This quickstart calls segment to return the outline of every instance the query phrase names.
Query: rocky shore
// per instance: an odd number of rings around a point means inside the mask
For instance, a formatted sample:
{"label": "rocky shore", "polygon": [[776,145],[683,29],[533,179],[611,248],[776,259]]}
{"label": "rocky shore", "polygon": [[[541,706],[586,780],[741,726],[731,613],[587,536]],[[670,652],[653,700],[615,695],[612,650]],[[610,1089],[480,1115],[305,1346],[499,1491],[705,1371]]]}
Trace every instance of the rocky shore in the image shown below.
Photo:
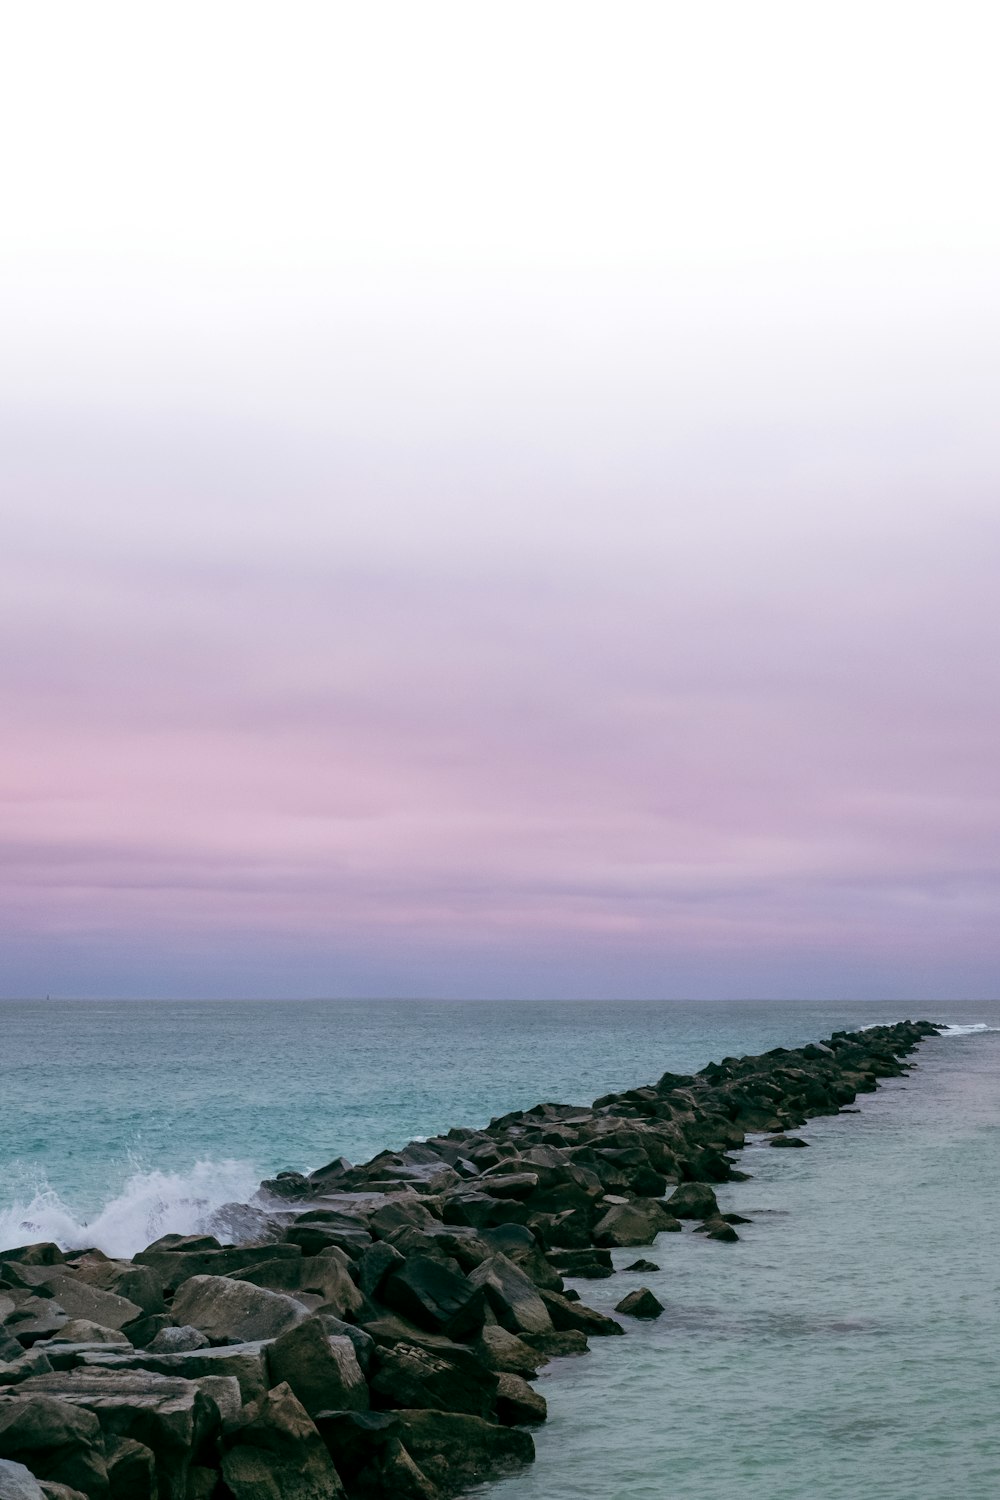
{"label": "rocky shore", "polygon": [[776,1148],[806,1145],[793,1132],[812,1116],[836,1113],[908,1066],[904,1059],[937,1025],[907,1021],[833,1036],[823,1043],[710,1064],[695,1075],[664,1074],[656,1084],[604,1096],[588,1107],[548,1103],[497,1118],[484,1130],[457,1129],[356,1166],[340,1158],[308,1176],[288,1171],[263,1184],[253,1243],[223,1244],[212,1236],[165,1236],[128,1261],[42,1243],[0,1250],[0,1500],[443,1500],[534,1458],[530,1427],[546,1419],[545,1401],[529,1382],[550,1359],[585,1353],[592,1337],[624,1334],[630,1319],[658,1317],[665,1310],[648,1289],[639,1288],[619,1303],[620,1323],[587,1307],[565,1279],[611,1277],[614,1247],[645,1247],[687,1222],[714,1240],[738,1241],[740,1216],[720,1213],[712,1185],[744,1177],[732,1155],[750,1132],[764,1132]]}

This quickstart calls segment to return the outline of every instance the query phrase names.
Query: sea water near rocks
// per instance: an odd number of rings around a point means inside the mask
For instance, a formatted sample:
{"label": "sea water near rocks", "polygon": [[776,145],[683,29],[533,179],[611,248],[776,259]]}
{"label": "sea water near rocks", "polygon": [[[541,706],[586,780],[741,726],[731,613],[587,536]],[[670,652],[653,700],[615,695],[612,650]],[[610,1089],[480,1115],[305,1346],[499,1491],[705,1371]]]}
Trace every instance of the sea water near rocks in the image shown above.
{"label": "sea water near rocks", "polygon": [[[953,1024],[953,1032],[918,1049],[916,1071],[858,1099],[859,1113],[812,1121],[802,1132],[814,1149],[780,1152],[752,1145],[742,1159],[754,1180],[718,1190],[721,1205],[754,1217],[735,1246],[689,1234],[665,1236],[649,1255],[661,1271],[578,1284],[585,1301],[608,1310],[635,1284],[650,1285],[668,1311],[653,1325],[630,1322],[627,1339],[596,1340],[588,1358],[552,1362],[539,1383],[551,1409],[533,1469],[482,1490],[492,1500],[734,1500],[846,1500],[872,1493],[894,1500],[977,1500],[1000,1493],[1000,1252],[1000,1004],[640,1003],[0,1002],[0,1246],[42,1236],[128,1254],[164,1230],[200,1228],[224,1201],[246,1198],[261,1178],[287,1165],[307,1170],[342,1152],[359,1160],[388,1145],[547,1099],[575,1102],[727,1056],[801,1044],[831,1032],[920,1014]],[[626,1266],[641,1252],[621,1251],[615,1261]]]}

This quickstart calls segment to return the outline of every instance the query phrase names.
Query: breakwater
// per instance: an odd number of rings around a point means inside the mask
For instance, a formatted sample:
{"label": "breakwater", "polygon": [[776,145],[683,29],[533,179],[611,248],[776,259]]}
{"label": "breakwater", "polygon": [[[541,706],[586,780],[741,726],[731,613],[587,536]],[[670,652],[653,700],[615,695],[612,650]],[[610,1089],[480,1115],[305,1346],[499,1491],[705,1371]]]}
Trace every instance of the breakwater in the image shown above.
{"label": "breakwater", "polygon": [[[139,1458],[160,1494],[417,1495],[453,1493],[487,1474],[530,1458],[528,1426],[545,1412],[529,1378],[545,1359],[585,1349],[588,1337],[619,1332],[642,1307],[603,1319],[563,1292],[562,1276],[610,1276],[610,1247],[645,1245],[686,1218],[715,1238],[736,1239],[740,1227],[716,1212],[712,1185],[739,1174],[730,1154],[750,1129],[787,1143],[805,1117],[835,1111],[906,1065],[900,1060],[932,1026],[906,1023],[832,1038],[825,1044],[710,1065],[696,1075],[667,1075],[653,1087],[606,1096],[588,1108],[546,1104],[495,1120],[486,1131],[456,1131],[356,1167],[338,1160],[307,1178],[286,1173],[266,1186],[270,1208],[263,1243],[226,1249],[206,1239],[155,1245],[130,1264],[83,1254],[65,1260],[51,1246],[0,1257],[0,1296],[16,1305],[5,1326],[20,1350],[2,1374],[12,1392],[0,1402],[0,1452],[39,1470],[38,1453],[67,1451],[67,1441],[20,1442],[44,1399],[92,1416],[100,1429],[88,1451],[93,1461],[85,1493],[100,1494],[100,1456],[113,1481],[129,1456],[134,1495]],[[189,1424],[169,1443],[154,1417],[175,1402],[188,1412]],[[150,1455],[120,1449],[126,1438]],[[100,1302],[101,1292],[130,1306]],[[654,1253],[670,1255],[666,1237]]]}

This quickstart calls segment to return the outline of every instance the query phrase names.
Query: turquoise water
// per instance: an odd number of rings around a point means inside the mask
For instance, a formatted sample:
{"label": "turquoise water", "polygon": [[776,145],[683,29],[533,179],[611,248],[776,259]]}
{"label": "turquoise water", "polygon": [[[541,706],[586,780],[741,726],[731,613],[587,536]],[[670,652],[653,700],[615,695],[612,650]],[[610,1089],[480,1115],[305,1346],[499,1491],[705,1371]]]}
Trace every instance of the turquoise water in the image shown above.
{"label": "turquoise water", "polygon": [[[664,1236],[652,1254],[661,1271],[578,1284],[584,1299],[607,1309],[641,1279],[668,1308],[657,1324],[631,1324],[628,1338],[596,1341],[589,1358],[553,1362],[539,1382],[551,1405],[533,1469],[482,1491],[491,1500],[846,1500],[873,1494],[892,1500],[982,1500],[1000,1493],[999,1382],[1000,1032],[977,1030],[927,1042],[915,1073],[857,1101],[860,1112],[809,1123],[810,1151],[783,1153],[752,1145],[743,1159],[754,1180],[720,1190],[723,1205],[754,1216],[739,1245],[720,1245],[691,1234]],[[804,1042],[843,1028],[925,1014],[956,1025],[1000,1026],[1000,1004],[624,1003],[282,1003],[1,1002],[0,1012],[0,1244],[45,1234],[126,1254],[167,1228],[196,1228],[225,1199],[247,1197],[261,1177],[285,1166],[309,1169],[342,1152],[358,1160],[387,1145],[546,1099],[580,1100],[727,1055]]]}
{"label": "turquoise water", "polygon": [[[507,1002],[6,1002],[0,1008],[0,1241],[15,1228],[10,1215],[34,1205],[35,1220],[58,1211],[64,1232],[71,1221],[92,1226],[102,1212],[137,1217],[131,1232],[139,1236],[142,1205],[182,1198],[189,1188],[197,1200],[245,1197],[261,1178],[287,1167],[308,1171],[341,1153],[355,1160],[454,1125],[484,1124],[491,1116],[548,1099],[587,1103],[601,1093],[703,1065],[711,1058],[806,1042],[837,1028],[899,1018],[905,1008],[856,1003]],[[989,1021],[997,1006],[934,1006],[934,1013],[959,1021]]]}

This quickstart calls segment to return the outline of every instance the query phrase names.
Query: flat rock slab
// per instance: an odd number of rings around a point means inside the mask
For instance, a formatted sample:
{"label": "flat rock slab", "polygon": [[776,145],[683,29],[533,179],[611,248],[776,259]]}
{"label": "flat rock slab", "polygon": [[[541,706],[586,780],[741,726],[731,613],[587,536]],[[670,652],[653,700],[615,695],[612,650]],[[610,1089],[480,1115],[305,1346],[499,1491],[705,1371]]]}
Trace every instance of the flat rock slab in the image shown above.
{"label": "flat rock slab", "polygon": [[186,1251],[149,1249],[138,1254],[135,1258],[136,1263],[149,1266],[155,1273],[162,1287],[168,1291],[173,1291],[191,1277],[203,1275],[226,1276],[242,1268],[277,1258],[300,1258],[302,1253],[300,1247],[289,1244],[260,1245]]}
{"label": "flat rock slab", "polygon": [[144,1309],[130,1299],[80,1280],[74,1276],[62,1275],[48,1279],[47,1285],[53,1297],[58,1301],[69,1318],[73,1320],[83,1320],[99,1325],[105,1329],[118,1330],[143,1315]]}
{"label": "flat rock slab", "polygon": [[172,1304],[172,1315],[177,1323],[194,1326],[216,1344],[247,1342],[275,1338],[310,1316],[309,1309],[290,1296],[254,1286],[250,1283],[218,1276],[199,1275],[191,1278],[178,1288]]}
{"label": "flat rock slab", "polygon": [[268,1345],[263,1341],[154,1354],[147,1350],[122,1355],[112,1350],[88,1350],[79,1361],[80,1365],[89,1369],[107,1369],[121,1371],[150,1370],[158,1374],[189,1380],[199,1380],[205,1377],[232,1376],[238,1381],[243,1401],[249,1402],[262,1397],[269,1384],[265,1352]]}

